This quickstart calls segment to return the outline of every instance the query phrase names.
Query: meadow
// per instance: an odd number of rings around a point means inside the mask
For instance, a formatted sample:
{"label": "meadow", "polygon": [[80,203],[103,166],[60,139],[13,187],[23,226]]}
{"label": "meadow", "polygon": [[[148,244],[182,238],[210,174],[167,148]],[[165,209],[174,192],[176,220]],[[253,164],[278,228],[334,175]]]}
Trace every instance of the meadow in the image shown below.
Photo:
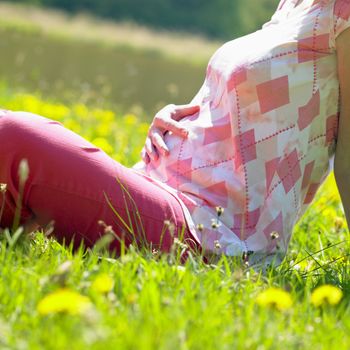
{"label": "meadow", "polygon": [[86,105],[112,106],[120,111],[133,111],[150,121],[156,111],[168,103],[185,103],[193,97],[203,83],[207,60],[222,43],[199,38],[171,33],[154,32],[142,27],[136,27],[129,24],[113,24],[82,15],[73,17],[57,11],[40,10],[32,7],[18,6],[0,1],[0,49],[1,55],[0,78],[7,80],[12,86],[25,91],[37,91],[45,97],[58,99],[62,102],[80,101]]}
{"label": "meadow", "polygon": [[[106,245],[102,240],[93,250],[86,251],[82,248],[73,253],[72,247],[59,244],[52,236],[39,231],[27,238],[17,232],[6,232],[0,238],[0,349],[220,349],[350,349],[350,284],[349,235],[332,173],[295,229],[288,253],[282,265],[262,273],[247,266],[241,257],[235,258],[221,257],[205,264],[200,256],[191,255],[184,265],[180,261],[181,244],[175,244],[170,255],[156,255],[150,250],[134,247],[117,257],[107,252]],[[30,85],[19,86],[0,74],[0,107],[9,109],[31,111],[62,122],[65,126],[80,134],[128,167],[138,161],[141,148],[148,128],[143,109],[125,112],[107,99],[102,102],[75,98],[64,95],[55,96],[32,89]]]}
{"label": "meadow", "polygon": [[[0,349],[250,349],[332,349],[348,349],[350,343],[349,292],[350,284],[349,239],[334,180],[331,176],[295,230],[285,262],[280,267],[263,274],[244,265],[242,259],[221,258],[214,263],[205,264],[198,255],[181,265],[177,246],[171,256],[154,256],[151,251],[132,249],[116,258],[107,253],[103,244],[88,252],[82,249],[74,253],[70,247],[60,245],[51,237],[39,232],[30,238],[13,235],[2,235],[0,244]],[[148,126],[132,114],[118,115],[114,111],[97,108],[88,109],[82,104],[67,105],[9,89],[3,82],[0,87],[0,106],[16,110],[28,110],[60,121],[73,130],[78,132],[124,164],[130,165],[137,161]],[[319,298],[320,307],[314,305],[312,294],[316,287],[330,284],[342,290],[343,298],[338,304],[337,290],[326,290]],[[269,293],[260,301],[263,291]]]}

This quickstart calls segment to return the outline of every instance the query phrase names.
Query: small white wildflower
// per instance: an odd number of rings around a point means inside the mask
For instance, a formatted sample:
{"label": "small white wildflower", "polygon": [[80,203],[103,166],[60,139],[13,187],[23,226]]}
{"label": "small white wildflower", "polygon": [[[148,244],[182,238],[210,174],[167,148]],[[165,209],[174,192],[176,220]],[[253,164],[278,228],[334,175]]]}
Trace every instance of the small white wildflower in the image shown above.
{"label": "small white wildflower", "polygon": [[168,229],[171,236],[173,237],[175,232],[175,227],[174,223],[168,220],[165,220],[164,223],[164,227]]}
{"label": "small white wildflower", "polygon": [[215,240],[214,243],[215,248],[218,250],[222,249],[221,248],[221,246],[218,240]]}
{"label": "small white wildflower", "polygon": [[169,220],[164,220],[164,224],[167,228],[168,227],[171,225],[171,221]]}
{"label": "small white wildflower", "polygon": [[273,233],[272,231],[270,235],[271,239],[271,240],[275,240],[279,238],[279,233],[275,231],[273,231]]}
{"label": "small white wildflower", "polygon": [[174,240],[174,245],[176,245],[180,247],[182,249],[187,249],[188,247],[188,245],[180,241],[179,239],[175,237]]}
{"label": "small white wildflower", "polygon": [[19,174],[19,178],[21,183],[25,183],[28,178],[29,174],[29,167],[27,159],[23,159],[20,161],[18,173]]}
{"label": "small white wildflower", "polygon": [[6,193],[7,189],[7,184],[5,183],[0,183],[0,193]]}
{"label": "small white wildflower", "polygon": [[215,219],[212,219],[211,222],[211,227],[214,229],[216,229],[220,227],[221,225],[219,221]]}
{"label": "small white wildflower", "polygon": [[197,230],[201,232],[204,230],[204,225],[202,224],[198,224],[197,226]]}
{"label": "small white wildflower", "polygon": [[224,212],[224,208],[220,206],[218,206],[217,205],[216,210],[218,217],[220,217]]}

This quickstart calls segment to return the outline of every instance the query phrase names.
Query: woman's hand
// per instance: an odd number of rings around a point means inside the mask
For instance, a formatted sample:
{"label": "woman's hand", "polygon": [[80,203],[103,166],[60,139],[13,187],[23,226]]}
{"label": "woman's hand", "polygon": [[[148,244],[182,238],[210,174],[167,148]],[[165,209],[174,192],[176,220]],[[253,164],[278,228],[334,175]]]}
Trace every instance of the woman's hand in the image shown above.
{"label": "woman's hand", "polygon": [[165,133],[170,131],[174,134],[184,138],[188,137],[188,132],[179,121],[185,117],[197,113],[200,109],[199,105],[181,105],[177,106],[172,104],[166,106],[157,113],[149,129],[144,148],[142,149],[141,156],[144,162],[148,163],[152,160],[157,160],[160,154],[161,155],[165,156],[169,154],[169,150],[164,140]]}

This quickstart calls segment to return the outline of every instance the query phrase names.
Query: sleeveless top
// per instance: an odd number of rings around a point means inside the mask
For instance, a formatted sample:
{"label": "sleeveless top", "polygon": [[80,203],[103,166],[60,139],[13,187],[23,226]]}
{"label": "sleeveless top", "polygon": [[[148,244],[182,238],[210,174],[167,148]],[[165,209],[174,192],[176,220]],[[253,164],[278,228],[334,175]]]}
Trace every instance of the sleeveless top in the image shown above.
{"label": "sleeveless top", "polygon": [[174,194],[182,203],[190,230],[206,251],[233,256],[249,256],[252,263],[275,259],[278,264],[284,256],[295,224],[312,200],[317,190],[326,177],[330,169],[330,159],[335,151],[339,113],[339,82],[337,76],[336,37],[350,25],[350,0],[282,0],[270,21],[259,30],[251,34],[226,43],[210,59],[204,84],[193,101],[200,104],[201,111],[180,121],[189,131],[189,137],[184,139],[167,132],[164,139],[170,150],[170,154],[146,165],[141,163],[136,167],[142,174]]}

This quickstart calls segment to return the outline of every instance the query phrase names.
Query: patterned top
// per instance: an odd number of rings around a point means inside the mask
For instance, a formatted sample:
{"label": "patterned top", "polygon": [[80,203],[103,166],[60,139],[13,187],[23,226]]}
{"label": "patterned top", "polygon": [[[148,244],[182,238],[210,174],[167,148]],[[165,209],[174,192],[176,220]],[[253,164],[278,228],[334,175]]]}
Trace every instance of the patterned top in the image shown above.
{"label": "patterned top", "polygon": [[[209,63],[204,84],[195,99],[201,106],[200,112],[181,121],[190,132],[188,139],[183,139],[171,133],[165,134],[165,140],[170,150],[170,154],[139,168],[143,173],[175,194],[189,211],[188,221],[190,228],[205,250],[234,256],[251,253],[250,261],[256,262],[274,257],[279,261],[285,254],[293,227],[312,200],[317,190],[326,177],[330,168],[329,161],[335,150],[339,112],[339,82],[337,76],[335,38],[350,25],[350,0],[282,0],[271,20],[259,30],[251,34],[226,43],[214,54]],[[215,209],[219,206],[225,210],[221,216]]]}

